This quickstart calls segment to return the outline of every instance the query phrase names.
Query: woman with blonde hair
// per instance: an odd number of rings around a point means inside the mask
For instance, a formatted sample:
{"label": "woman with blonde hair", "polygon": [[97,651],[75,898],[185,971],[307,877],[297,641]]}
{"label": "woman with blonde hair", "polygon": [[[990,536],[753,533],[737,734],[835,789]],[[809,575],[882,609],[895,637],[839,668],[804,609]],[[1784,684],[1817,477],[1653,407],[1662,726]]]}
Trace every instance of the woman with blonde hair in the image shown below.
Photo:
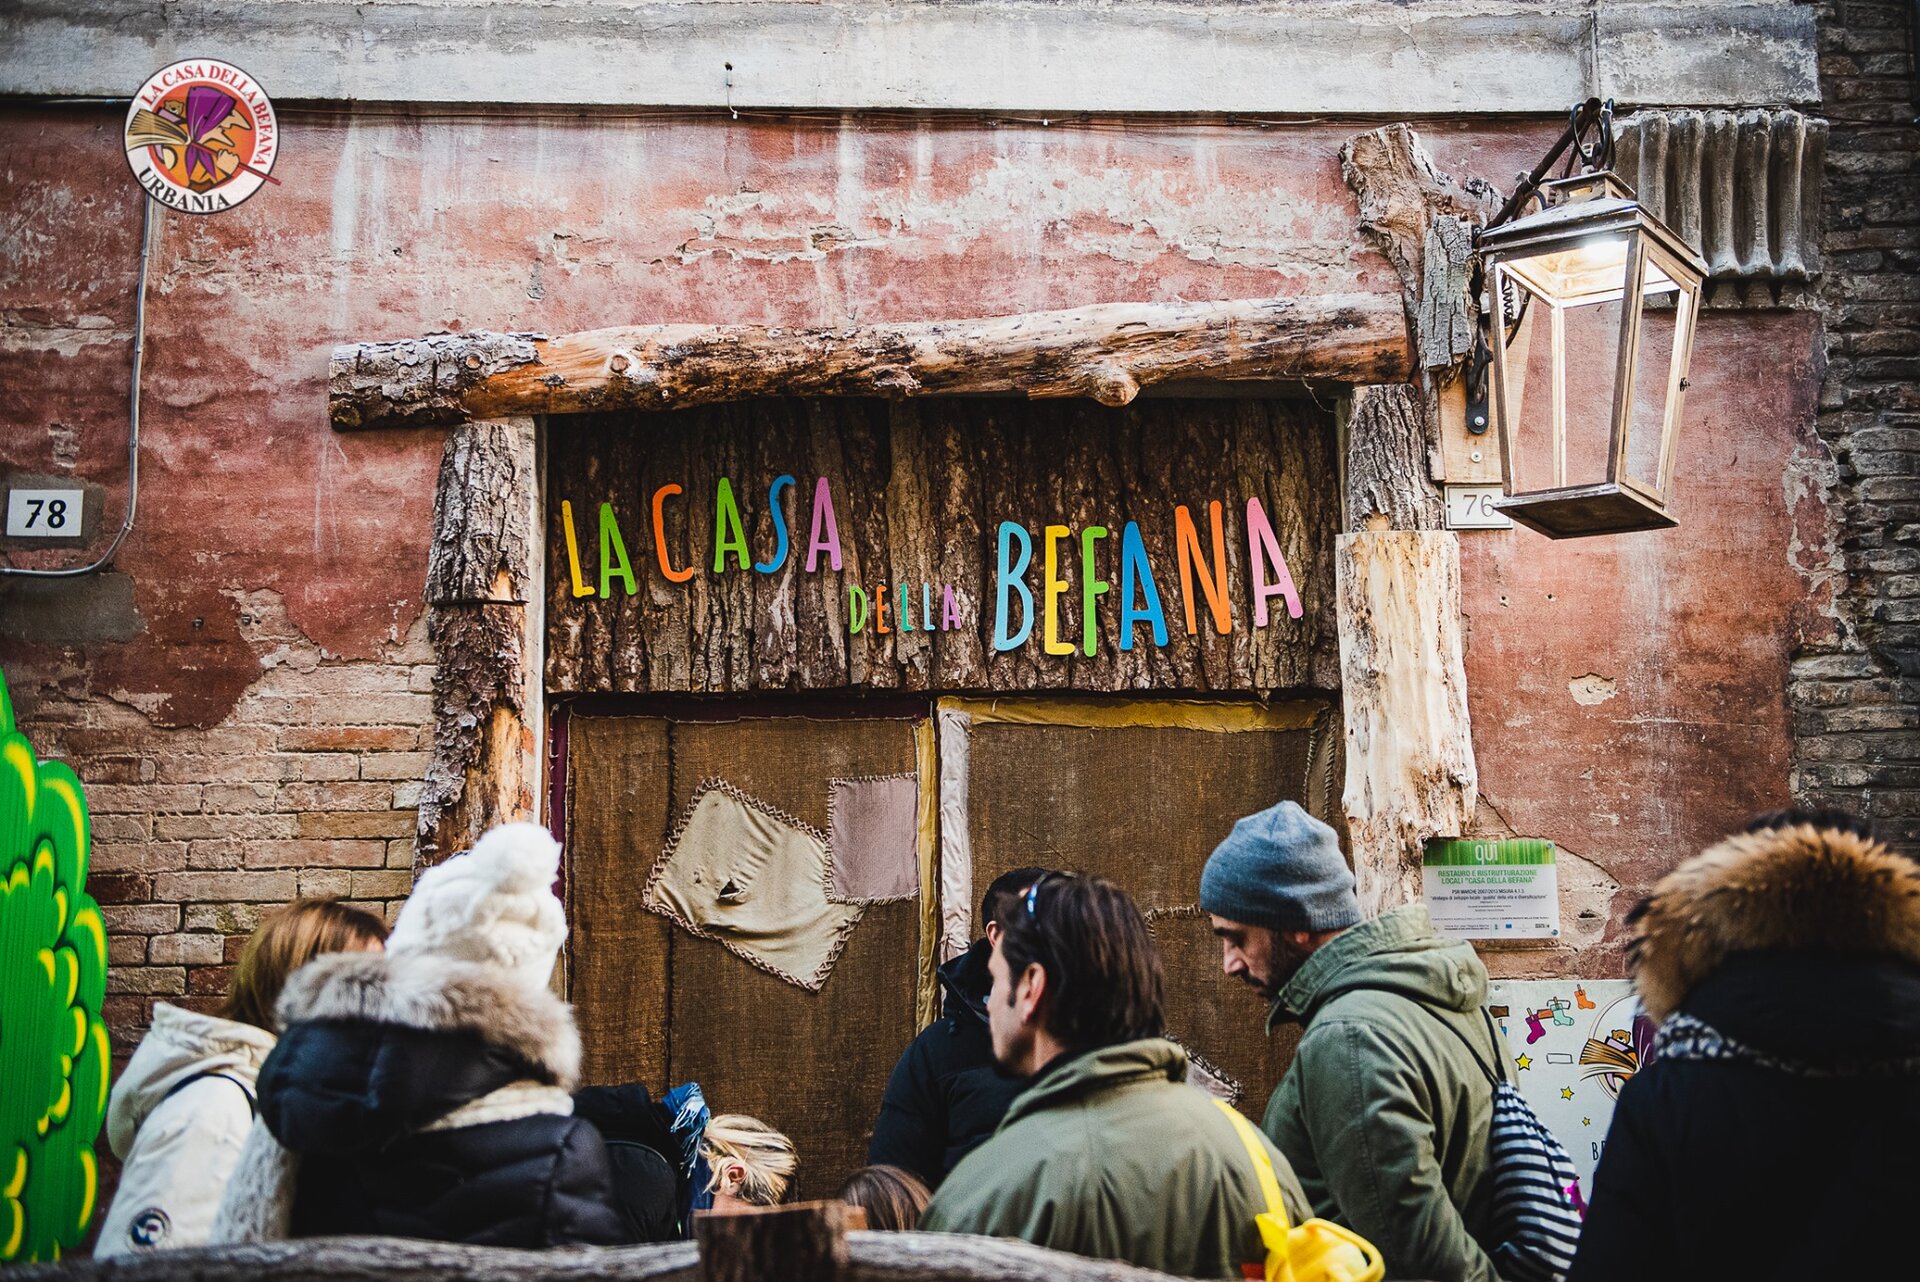
{"label": "woman with blonde hair", "polygon": [[702,1154],[712,1174],[707,1188],[713,1197],[712,1210],[719,1212],[777,1205],[785,1200],[799,1163],[794,1145],[787,1136],[754,1117],[724,1113],[710,1119],[701,1141]]}
{"label": "woman with blonde hair", "polygon": [[303,899],[267,917],[247,941],[234,968],[227,996],[212,1015],[162,1003],[156,1006],[151,1027],[113,1089],[107,1119],[108,1142],[123,1164],[118,1190],[103,1223],[95,1254],[102,1257],[160,1248],[198,1245],[207,1241],[223,1193],[253,1122],[258,1069],[277,1041],[272,1009],[289,975],[315,957],[326,953],[380,950],[388,932],[376,916],[331,900]]}

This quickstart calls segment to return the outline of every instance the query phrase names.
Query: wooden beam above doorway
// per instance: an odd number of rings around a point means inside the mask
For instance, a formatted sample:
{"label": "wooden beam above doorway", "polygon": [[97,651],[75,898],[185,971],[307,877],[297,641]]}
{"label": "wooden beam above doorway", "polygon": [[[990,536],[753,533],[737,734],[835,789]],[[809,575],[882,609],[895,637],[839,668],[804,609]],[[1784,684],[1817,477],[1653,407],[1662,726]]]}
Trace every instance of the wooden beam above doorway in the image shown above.
{"label": "wooden beam above doorway", "polygon": [[1127,405],[1145,386],[1176,381],[1290,381],[1377,384],[1404,381],[1413,365],[1401,300],[1392,295],[1350,294],[1208,302],[1107,304],[988,318],[801,328],[748,325],[647,325],[556,335],[485,332],[439,334],[407,341],[340,345],[330,364],[329,416],[336,429],[447,425],[475,419],[627,409],[667,410],[765,396],[913,396],[1012,393],[1036,398],[1089,397],[1109,406]]}

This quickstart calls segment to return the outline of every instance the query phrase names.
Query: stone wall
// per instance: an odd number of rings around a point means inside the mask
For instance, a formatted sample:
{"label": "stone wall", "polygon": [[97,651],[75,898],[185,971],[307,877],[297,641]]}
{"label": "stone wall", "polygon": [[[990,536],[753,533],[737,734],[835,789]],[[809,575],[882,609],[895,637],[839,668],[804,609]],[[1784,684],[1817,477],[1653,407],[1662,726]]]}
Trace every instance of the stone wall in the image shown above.
{"label": "stone wall", "polygon": [[1831,122],[1825,195],[1827,272],[1823,292],[1827,366],[1817,426],[1833,455],[1830,502],[1840,515],[1834,562],[1833,628],[1795,656],[1790,692],[1794,734],[1793,788],[1797,799],[1839,806],[1869,818],[1878,833],[1906,851],[1920,853],[1920,149],[1909,4],[1895,0],[1829,0],[1820,6],[1823,110]]}

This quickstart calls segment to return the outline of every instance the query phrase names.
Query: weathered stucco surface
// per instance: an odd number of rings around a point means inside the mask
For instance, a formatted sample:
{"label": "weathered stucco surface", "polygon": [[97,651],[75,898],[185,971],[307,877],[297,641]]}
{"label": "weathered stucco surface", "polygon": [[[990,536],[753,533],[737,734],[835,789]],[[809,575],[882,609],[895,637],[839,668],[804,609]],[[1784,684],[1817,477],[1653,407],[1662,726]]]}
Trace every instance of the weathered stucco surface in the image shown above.
{"label": "weathered stucco surface", "polygon": [[1627,104],[1784,105],[1818,98],[1813,12],[1793,0],[1620,0],[1574,6],[1542,0],[980,0],[958,5],[934,0],[388,0],[375,6],[332,0],[170,0],[152,21],[128,21],[126,0],[17,0],[0,13],[0,44],[18,52],[0,67],[0,93],[118,96],[173,58],[216,55],[236,62],[285,101],[1057,111],[1421,114],[1558,112],[1584,88]]}
{"label": "weathered stucco surface", "polygon": [[[658,321],[795,325],[991,314],[1102,303],[1359,291],[1398,297],[1399,279],[1358,237],[1337,154],[1352,126],[1089,122],[1066,127],[917,121],[430,115],[370,110],[286,113],[280,185],[216,219],[169,218],[152,267],[141,520],[116,567],[132,582],[34,600],[0,587],[0,660],[40,741],[116,792],[103,891],[121,910],[119,1035],[130,1035],[155,996],[206,999],[224,983],[222,960],[258,905],[308,888],[389,898],[402,840],[418,774],[428,702],[418,639],[439,432],[332,433],[325,422],[326,359],[334,343],[464,328],[567,330]],[[1468,669],[1487,827],[1555,837],[1584,860],[1566,875],[1604,915],[1612,878],[1632,891],[1743,812],[1785,798],[1785,669],[1807,584],[1829,573],[1811,414],[1812,320],[1742,314],[1711,318],[1697,364],[1675,534],[1553,546],[1526,533],[1467,536]],[[123,491],[125,387],[139,201],[119,154],[115,111],[13,107],[3,114],[16,145],[0,175],[0,465],[40,473],[71,467],[118,502]],[[1556,124],[1421,126],[1441,168],[1508,186],[1557,128]],[[1611,955],[1527,961],[1606,970]],[[46,631],[73,610],[72,645]]]}
{"label": "weathered stucco surface", "polygon": [[1795,649],[1830,632],[1831,528],[1821,497],[1821,470],[1831,464],[1812,427],[1820,366],[1818,320],[1809,314],[1706,314],[1698,333],[1676,471],[1675,530],[1554,543],[1525,529],[1461,534],[1469,700],[1479,773],[1483,832],[1554,838],[1561,846],[1566,949],[1516,948],[1493,956],[1502,973],[1617,973],[1620,917],[1663,872],[1757,812],[1788,804],[1790,749],[1786,678]]}
{"label": "weathered stucco surface", "polygon": [[[163,725],[213,725],[260,671],[237,628],[234,590],[279,591],[295,625],[331,654],[359,658],[402,637],[417,614],[439,436],[416,433],[333,434],[325,423],[326,357],[334,343],[472,327],[558,331],[632,322],[811,324],[1007,313],[1101,302],[1182,300],[1322,292],[1397,292],[1392,270],[1357,240],[1336,157],[1345,129],[1098,125],[1066,129],[703,121],[486,119],[317,114],[287,120],[281,185],[222,217],[168,216],[151,268],[141,519],[119,563],[133,578],[140,635],[92,656],[88,691],[126,700]],[[105,112],[14,109],[7,116],[23,145],[0,179],[11,232],[0,249],[0,376],[10,388],[0,463],[46,471],[49,428],[75,435],[78,472],[121,496],[130,297],[138,246],[138,196],[118,157],[117,117]],[[1444,160],[1496,178],[1517,169],[1545,131],[1537,126],[1436,137]]]}

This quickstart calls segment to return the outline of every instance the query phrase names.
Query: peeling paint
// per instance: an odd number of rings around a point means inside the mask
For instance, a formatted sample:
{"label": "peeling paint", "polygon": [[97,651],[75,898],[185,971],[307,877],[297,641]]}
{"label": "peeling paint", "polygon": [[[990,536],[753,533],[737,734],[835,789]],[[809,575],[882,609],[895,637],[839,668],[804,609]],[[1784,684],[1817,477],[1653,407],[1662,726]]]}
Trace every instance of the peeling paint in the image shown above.
{"label": "peeling paint", "polygon": [[129,331],[108,316],[80,315],[65,323],[56,323],[12,309],[0,311],[0,353],[45,354],[71,358],[88,348],[124,346],[132,338]]}
{"label": "peeling paint", "polygon": [[1701,318],[1671,501],[1678,530],[1554,543],[1523,530],[1476,533],[1462,538],[1463,608],[1474,624],[1466,662],[1473,724],[1496,729],[1475,739],[1482,794],[1496,799],[1521,835],[1551,838],[1618,882],[1602,940],[1585,948],[1577,973],[1598,976],[1617,968],[1622,913],[1664,873],[1759,811],[1787,803],[1792,747],[1786,692],[1793,653],[1819,621],[1805,616],[1809,581],[1793,560],[1828,520],[1825,494],[1780,476],[1802,470],[1816,410],[1819,321],[1808,314],[1718,313]]}
{"label": "peeling paint", "polygon": [[[1599,977],[1611,969],[1595,952],[1605,944],[1622,885],[1600,863],[1567,847],[1562,839],[1554,836],[1560,900],[1561,938],[1550,943],[1499,946],[1485,950],[1490,971],[1499,978],[1575,975]],[[1509,838],[1521,836],[1553,836],[1549,834],[1516,832],[1498,805],[1482,791],[1479,798],[1472,835],[1485,838]]]}
{"label": "peeling paint", "polygon": [[1615,680],[1591,672],[1569,681],[1568,686],[1571,695],[1575,702],[1583,706],[1595,706],[1615,697],[1617,693]]}

